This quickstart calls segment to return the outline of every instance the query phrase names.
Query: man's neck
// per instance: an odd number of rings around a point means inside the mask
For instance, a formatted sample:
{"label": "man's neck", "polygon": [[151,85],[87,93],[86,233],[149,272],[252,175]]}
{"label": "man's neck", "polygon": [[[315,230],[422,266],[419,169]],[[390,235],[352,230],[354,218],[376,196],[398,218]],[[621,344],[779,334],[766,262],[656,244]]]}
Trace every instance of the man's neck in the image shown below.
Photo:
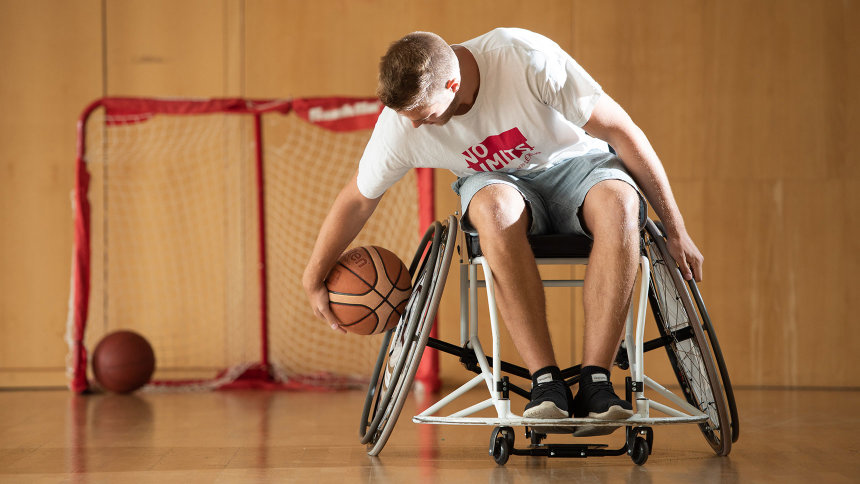
{"label": "man's neck", "polygon": [[477,62],[474,57],[468,49],[460,45],[453,45],[452,48],[457,56],[460,68],[461,81],[461,85],[455,98],[457,105],[454,115],[461,115],[466,113],[471,109],[474,104],[478,94],[480,86],[480,73]]}

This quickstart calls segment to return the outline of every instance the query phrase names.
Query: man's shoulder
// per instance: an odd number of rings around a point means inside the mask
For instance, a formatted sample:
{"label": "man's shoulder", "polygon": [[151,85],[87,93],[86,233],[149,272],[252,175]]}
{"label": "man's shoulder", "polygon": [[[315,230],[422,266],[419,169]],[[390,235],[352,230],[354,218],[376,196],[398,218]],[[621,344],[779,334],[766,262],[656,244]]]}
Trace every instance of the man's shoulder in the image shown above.
{"label": "man's shoulder", "polygon": [[543,35],[532,31],[520,28],[496,28],[480,36],[463,43],[467,48],[480,50],[485,52],[499,49],[510,48],[518,48],[527,51],[552,49],[559,47],[555,42]]}
{"label": "man's shoulder", "polygon": [[416,129],[412,128],[407,119],[388,107],[385,107],[380,114],[374,127],[369,146],[373,146],[380,150],[394,154],[402,155],[403,150],[409,147],[415,140]]}
{"label": "man's shoulder", "polygon": [[400,133],[406,131],[404,122],[405,118],[397,114],[397,112],[387,106],[384,107],[377,120],[374,130],[381,130],[387,132]]}

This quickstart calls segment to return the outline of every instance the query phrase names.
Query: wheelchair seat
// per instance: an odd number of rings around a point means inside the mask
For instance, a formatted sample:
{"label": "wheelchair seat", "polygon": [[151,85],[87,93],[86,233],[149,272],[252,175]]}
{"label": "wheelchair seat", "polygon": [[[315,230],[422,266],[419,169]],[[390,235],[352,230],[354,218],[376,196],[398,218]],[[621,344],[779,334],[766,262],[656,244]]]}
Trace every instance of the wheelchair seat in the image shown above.
{"label": "wheelchair seat", "polygon": [[[589,258],[593,240],[583,235],[575,234],[541,234],[528,237],[529,243],[536,258]],[[475,234],[464,234],[468,258],[473,259],[482,256],[479,236]]]}

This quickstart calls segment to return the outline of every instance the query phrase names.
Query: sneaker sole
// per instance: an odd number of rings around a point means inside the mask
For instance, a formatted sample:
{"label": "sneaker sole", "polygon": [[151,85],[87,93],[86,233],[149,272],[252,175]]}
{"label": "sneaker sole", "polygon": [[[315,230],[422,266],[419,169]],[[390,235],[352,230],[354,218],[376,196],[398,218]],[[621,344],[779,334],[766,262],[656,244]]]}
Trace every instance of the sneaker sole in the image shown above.
{"label": "sneaker sole", "polygon": [[[606,411],[602,413],[590,412],[587,418],[592,418],[604,420],[620,420],[629,418],[633,416],[634,412],[617,405],[613,405]],[[583,437],[607,435],[612,433],[621,426],[605,426],[585,425],[577,427],[573,434],[576,437]]]}
{"label": "sneaker sole", "polygon": [[[539,405],[531,408],[524,411],[523,418],[546,419],[560,419],[569,417],[569,413],[560,409],[553,403],[549,401],[545,401]],[[570,426],[566,427],[550,426],[533,426],[533,429],[540,433],[547,434],[570,434],[574,431],[574,427]]]}
{"label": "sneaker sole", "polygon": [[558,408],[555,404],[550,401],[545,401],[540,404],[524,411],[523,417],[527,418],[544,419],[556,419],[567,418],[569,417],[569,413]]}

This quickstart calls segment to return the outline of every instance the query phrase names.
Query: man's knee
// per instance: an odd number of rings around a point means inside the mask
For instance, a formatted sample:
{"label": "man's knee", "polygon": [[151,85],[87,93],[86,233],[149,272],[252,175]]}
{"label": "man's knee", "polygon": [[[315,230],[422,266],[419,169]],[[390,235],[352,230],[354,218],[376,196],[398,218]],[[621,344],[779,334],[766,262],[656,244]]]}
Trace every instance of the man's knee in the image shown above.
{"label": "man's knee", "polygon": [[638,233],[640,226],[641,201],[638,192],[629,184],[620,180],[606,180],[597,184],[589,190],[583,205],[583,215],[589,230],[595,238],[605,233],[610,234],[614,237]]}
{"label": "man's knee", "polygon": [[521,193],[516,189],[506,184],[496,183],[484,187],[475,194],[469,203],[468,212],[469,222],[480,232],[494,232],[508,229],[516,225],[523,225],[527,227],[528,219],[527,206]]}

